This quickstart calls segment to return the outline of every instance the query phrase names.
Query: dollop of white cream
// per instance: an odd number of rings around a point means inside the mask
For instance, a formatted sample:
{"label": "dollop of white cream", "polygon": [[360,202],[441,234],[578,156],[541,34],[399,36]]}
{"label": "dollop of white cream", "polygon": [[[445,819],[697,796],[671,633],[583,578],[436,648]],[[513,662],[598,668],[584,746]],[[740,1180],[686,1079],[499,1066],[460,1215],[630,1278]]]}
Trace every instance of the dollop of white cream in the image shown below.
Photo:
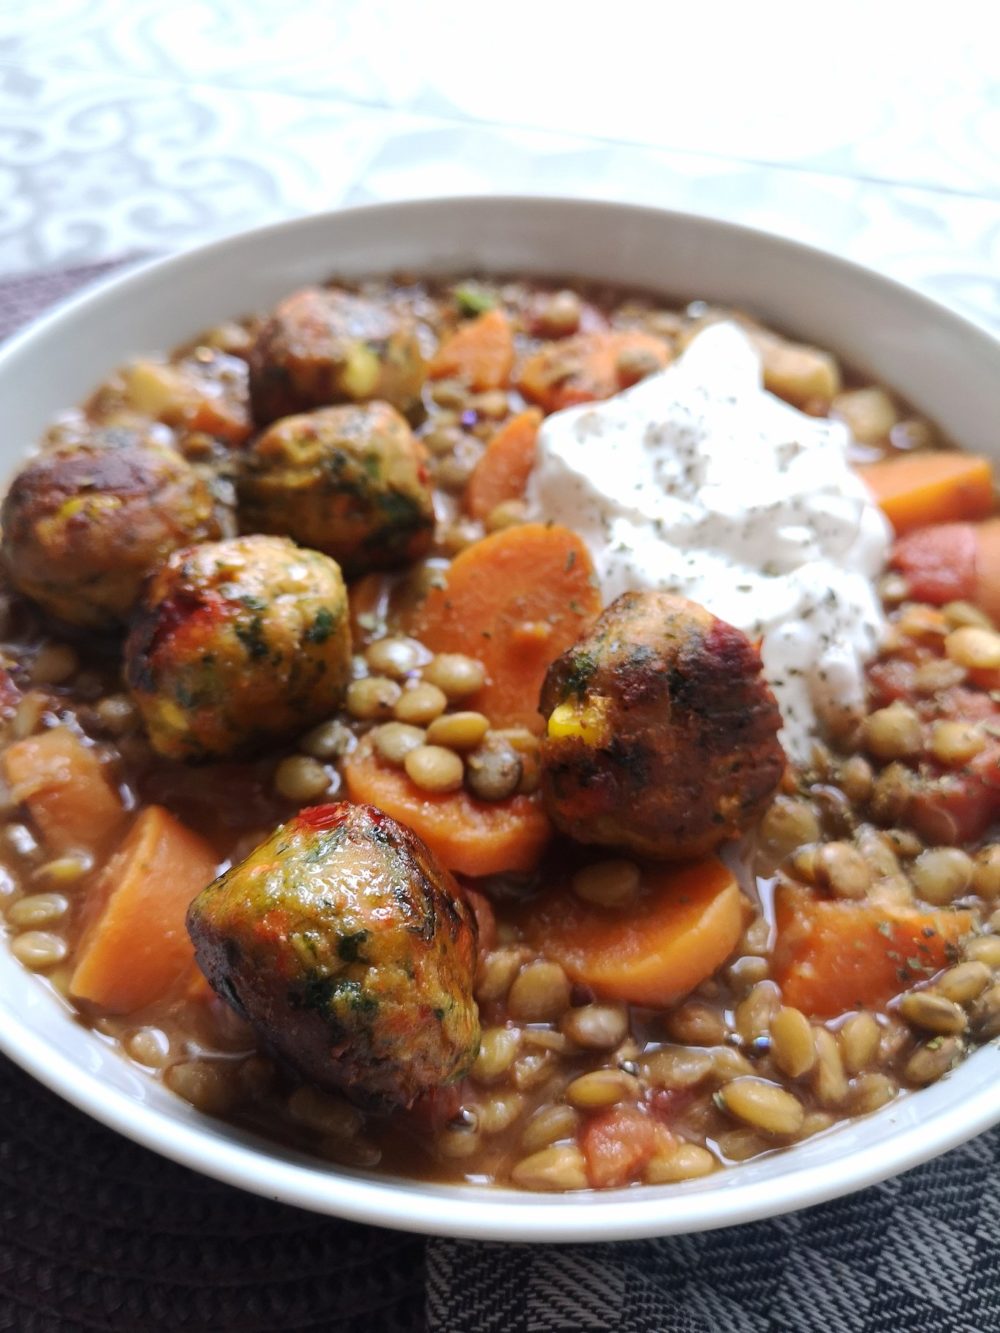
{"label": "dollop of white cream", "polygon": [[628,590],[661,589],[688,597],[761,642],[764,670],[782,709],[784,747],[795,761],[807,761],[819,718],[862,705],[864,664],[876,651],[886,625],[873,582],[884,566],[891,537],[887,522],[847,462],[848,430],[842,423],[806,416],[762,388],[760,360],[743,332],[734,324],[720,322],[699,333],[676,363],[605,402],[565,410],[547,417],[540,432],[537,462],[528,486],[529,512],[574,528],[592,552],[605,604]]}

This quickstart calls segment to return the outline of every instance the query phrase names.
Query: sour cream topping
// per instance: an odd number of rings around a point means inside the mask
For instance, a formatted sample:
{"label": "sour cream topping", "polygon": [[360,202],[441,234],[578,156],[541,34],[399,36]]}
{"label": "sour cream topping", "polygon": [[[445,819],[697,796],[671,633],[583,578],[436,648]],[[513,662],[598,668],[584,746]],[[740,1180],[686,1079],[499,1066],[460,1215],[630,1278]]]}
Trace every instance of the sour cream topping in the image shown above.
{"label": "sour cream topping", "polygon": [[884,567],[891,535],[885,519],[847,462],[848,430],[842,423],[809,417],[764,390],[759,357],[736,324],[719,323],[701,332],[674,364],[605,402],[568,409],[546,418],[540,433],[537,462],[528,487],[529,511],[577,530],[591,551],[606,604],[627,590],[661,589],[688,597],[761,642],[764,670],[782,709],[784,747],[795,761],[807,760],[819,718],[862,705],[864,663],[875,653],[886,626],[873,581]]}

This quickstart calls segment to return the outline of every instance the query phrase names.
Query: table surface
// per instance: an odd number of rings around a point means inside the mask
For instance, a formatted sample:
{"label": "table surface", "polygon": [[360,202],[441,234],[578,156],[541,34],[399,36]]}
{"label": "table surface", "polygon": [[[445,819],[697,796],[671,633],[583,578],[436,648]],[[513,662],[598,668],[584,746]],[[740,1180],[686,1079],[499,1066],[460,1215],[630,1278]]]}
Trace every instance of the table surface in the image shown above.
{"label": "table surface", "polygon": [[833,249],[909,281],[982,321],[1000,326],[1000,84],[995,57],[993,0],[954,0],[946,9],[891,1],[843,0],[834,9],[778,0],[753,6],[719,0],[683,7],[669,0],[635,0],[614,24],[569,0],[508,0],[501,11],[466,0],[282,0],[17,0],[0,0],[0,273],[87,262],[135,251],[175,248],[262,222],[348,203],[442,193],[534,190],[656,203],[750,223]]}

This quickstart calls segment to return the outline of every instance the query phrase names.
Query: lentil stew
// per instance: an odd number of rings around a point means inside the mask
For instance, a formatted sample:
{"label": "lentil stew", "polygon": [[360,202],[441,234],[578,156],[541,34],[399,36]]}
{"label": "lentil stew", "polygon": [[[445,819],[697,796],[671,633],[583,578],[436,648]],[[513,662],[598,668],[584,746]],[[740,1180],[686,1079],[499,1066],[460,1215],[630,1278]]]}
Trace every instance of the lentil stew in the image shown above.
{"label": "lentil stew", "polygon": [[[2,914],[12,953],[133,1062],[205,1113],[235,1119],[336,1163],[542,1191],[690,1180],[801,1141],[941,1078],[974,1044],[1000,1036],[1000,845],[995,841],[1000,751],[1000,584],[991,469],[953,449],[891,393],[742,315],[590,288],[471,278],[439,285],[403,278],[296,292],[266,316],[221,325],[170,355],[130,362],[54,424],[4,501]],[[848,423],[851,455],[898,534],[878,591],[889,627],[867,673],[866,707],[827,718],[807,762],[786,765],[775,737],[781,720],[751,643],[701,608],[648,596],[602,609],[586,547],[574,533],[532,521],[525,493],[542,416],[626,390],[671,363],[702,327],[734,314],[761,353],[766,387],[808,414]],[[618,695],[650,686],[607,646],[624,642],[660,653],[649,679],[681,671],[649,628],[665,624],[700,657],[682,672],[694,702],[657,741],[656,808],[630,827],[620,804],[594,806],[589,773],[636,722]],[[697,728],[713,695],[741,698],[754,727]],[[677,775],[702,763],[695,794]]]}

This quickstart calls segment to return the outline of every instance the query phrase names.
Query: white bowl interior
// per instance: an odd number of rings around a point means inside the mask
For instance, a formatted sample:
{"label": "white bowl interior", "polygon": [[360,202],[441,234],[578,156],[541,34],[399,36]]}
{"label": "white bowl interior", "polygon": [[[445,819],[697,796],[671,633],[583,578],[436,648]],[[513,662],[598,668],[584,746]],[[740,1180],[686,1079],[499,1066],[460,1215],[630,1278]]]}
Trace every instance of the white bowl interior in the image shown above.
{"label": "white bowl interior", "polygon": [[[676,296],[740,304],[804,338],[812,339],[898,389],[968,449],[1000,456],[994,425],[1000,415],[1000,345],[978,329],[919,295],[850,264],[780,239],[714,221],[635,207],[567,200],[473,198],[375,206],[278,225],[146,266],[65,305],[0,351],[0,392],[6,428],[0,444],[0,469],[8,473],[56,412],[79,401],[113,366],[139,352],[167,348],[221,319],[263,308],[298,285],[336,274],[361,275],[404,269],[427,273],[458,273],[471,270],[605,279]],[[268,1196],[365,1222],[434,1233],[511,1240],[594,1240],[677,1233],[751,1220],[811,1204],[875,1182],[947,1149],[1000,1120],[1000,1048],[993,1042],[935,1086],[789,1150],[697,1182],[591,1195],[531,1196],[508,1190],[445,1186],[329,1167],[201,1115],[128,1064],[104,1039],[84,1028],[53,995],[0,948],[0,1047],[53,1090],[135,1140],[209,1174]]]}

